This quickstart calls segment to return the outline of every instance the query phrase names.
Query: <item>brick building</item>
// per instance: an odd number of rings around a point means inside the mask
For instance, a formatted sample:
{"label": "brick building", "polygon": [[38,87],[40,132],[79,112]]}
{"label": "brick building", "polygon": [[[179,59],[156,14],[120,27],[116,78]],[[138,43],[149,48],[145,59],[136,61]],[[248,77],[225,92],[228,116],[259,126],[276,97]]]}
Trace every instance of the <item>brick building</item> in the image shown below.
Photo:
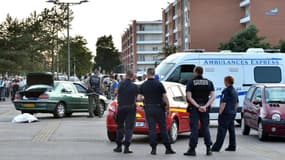
{"label": "brick building", "polygon": [[163,11],[162,15],[163,35],[163,44],[167,46],[175,46],[179,49],[176,51],[183,51],[191,49],[204,49],[207,51],[217,51],[220,43],[222,42],[226,42],[237,32],[245,28],[250,23],[254,24],[260,30],[259,35],[267,37],[266,41],[276,45],[280,39],[285,39],[285,14],[285,5],[284,0],[175,0],[174,2],[169,4]]}

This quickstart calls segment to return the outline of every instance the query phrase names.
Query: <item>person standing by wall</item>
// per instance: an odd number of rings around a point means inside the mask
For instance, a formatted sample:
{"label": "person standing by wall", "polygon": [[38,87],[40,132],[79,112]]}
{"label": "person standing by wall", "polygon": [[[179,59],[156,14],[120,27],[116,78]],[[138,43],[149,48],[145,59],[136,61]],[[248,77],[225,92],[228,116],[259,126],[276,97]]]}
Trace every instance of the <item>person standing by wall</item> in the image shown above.
{"label": "person standing by wall", "polygon": [[239,100],[238,101],[238,96],[237,92],[234,88],[233,86],[234,82],[234,78],[230,76],[226,76],[224,79],[224,83],[226,87],[222,92],[222,94],[219,111],[218,124],[217,134],[216,141],[213,146],[212,149],[213,152],[219,152],[223,144],[226,135],[227,129],[229,132],[229,144],[227,148],[224,150],[229,151],[235,151],[236,149],[236,138],[234,124],[237,109]]}
{"label": "person standing by wall", "polygon": [[[112,151],[117,152],[122,152],[122,144],[124,144],[124,153],[128,154],[134,152],[129,149],[131,142],[136,115],[136,98],[138,94],[138,89],[137,85],[132,82],[133,81],[135,77],[133,72],[129,71],[127,71],[126,75],[125,80],[121,81],[119,85],[118,94],[118,110],[116,119],[118,127],[117,126],[116,137],[116,141],[117,147]],[[122,142],[124,136],[125,138],[124,142]]]}
{"label": "person standing by wall", "polygon": [[209,130],[209,112],[211,104],[214,102],[215,98],[214,86],[212,82],[210,80],[203,78],[203,68],[197,65],[194,69],[194,76],[195,78],[189,81],[186,88],[186,93],[188,104],[189,102],[188,110],[190,114],[190,124],[191,131],[189,143],[189,147],[188,151],[184,153],[184,155],[189,156],[196,156],[196,152],[195,149],[198,143],[198,125],[200,119],[201,125],[201,129],[204,135],[204,140],[206,147],[206,155],[212,155],[211,148],[212,143]]}
{"label": "person standing by wall", "polygon": [[155,72],[154,68],[148,68],[147,71],[147,80],[141,85],[140,92],[144,97],[145,108],[145,112],[147,123],[148,123],[149,131],[150,144],[152,148],[151,153],[152,155],[156,155],[157,140],[156,125],[158,123],[163,144],[164,144],[166,149],[165,154],[175,154],[176,152],[172,149],[167,131],[166,124],[166,115],[168,114],[169,110],[169,103],[168,99],[166,95],[166,91],[163,85],[160,81],[154,79],[155,73]]}

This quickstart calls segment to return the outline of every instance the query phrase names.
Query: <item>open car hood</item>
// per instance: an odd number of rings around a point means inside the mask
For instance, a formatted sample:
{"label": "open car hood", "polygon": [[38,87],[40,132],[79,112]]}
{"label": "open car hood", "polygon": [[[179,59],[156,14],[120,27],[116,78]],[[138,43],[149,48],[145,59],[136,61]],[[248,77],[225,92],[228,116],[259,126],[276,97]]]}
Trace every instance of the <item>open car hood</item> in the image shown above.
{"label": "open car hood", "polygon": [[30,86],[39,84],[53,86],[54,84],[53,76],[52,73],[29,73],[27,76],[27,87],[31,87]]}

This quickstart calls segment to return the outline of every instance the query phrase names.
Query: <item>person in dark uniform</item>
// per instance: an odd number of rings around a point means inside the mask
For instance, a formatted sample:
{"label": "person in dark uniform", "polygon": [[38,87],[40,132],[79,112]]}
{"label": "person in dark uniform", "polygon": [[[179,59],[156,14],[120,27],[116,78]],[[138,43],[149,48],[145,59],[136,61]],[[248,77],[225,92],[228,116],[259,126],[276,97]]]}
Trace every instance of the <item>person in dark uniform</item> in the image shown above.
{"label": "person in dark uniform", "polygon": [[209,129],[209,114],[210,106],[213,102],[215,99],[214,85],[213,84],[210,80],[203,78],[202,73],[203,75],[203,68],[197,65],[194,69],[194,79],[190,80],[187,85],[186,89],[186,93],[188,104],[189,102],[188,110],[190,113],[190,125],[191,131],[188,151],[184,153],[184,155],[189,156],[196,156],[196,152],[195,149],[198,143],[198,129],[199,119],[201,124],[201,129],[204,135],[204,141],[207,148],[206,154],[208,155],[212,155],[211,148],[212,143],[211,140]]}
{"label": "person in dark uniform", "polygon": [[[136,98],[138,94],[138,89],[137,85],[132,82],[133,81],[135,77],[133,72],[129,71],[127,71],[125,80],[124,80],[119,83],[118,96],[118,102],[117,123],[116,140],[117,146],[114,150],[114,152],[122,152],[122,144],[124,144],[124,153],[128,154],[129,153],[133,153],[129,148],[131,142],[136,115]],[[122,141],[125,136],[124,142],[122,142]]]}
{"label": "person in dark uniform", "polygon": [[100,72],[97,70],[96,70],[94,75],[90,74],[89,78],[87,80],[88,87],[90,92],[93,92],[91,96],[90,94],[88,97],[88,101],[89,103],[88,108],[89,118],[93,118],[94,116],[94,108],[93,106],[95,103],[97,111],[96,109],[96,111],[100,117],[102,116],[99,110],[101,108],[98,108],[100,102],[99,97],[99,96],[101,93],[100,76]]}
{"label": "person in dark uniform", "polygon": [[223,144],[226,135],[227,129],[229,132],[229,146],[224,150],[229,151],[235,151],[236,149],[236,140],[234,124],[236,113],[236,112],[238,105],[238,96],[237,91],[233,88],[234,81],[233,77],[229,76],[224,77],[224,81],[226,88],[222,91],[222,95],[220,105],[218,121],[218,130],[217,134],[216,141],[213,146],[212,149],[213,152],[219,152]]}
{"label": "person in dark uniform", "polygon": [[149,133],[150,144],[152,148],[151,153],[152,155],[156,155],[157,140],[156,125],[158,123],[163,144],[164,144],[166,149],[165,154],[174,154],[176,153],[171,147],[169,136],[167,132],[166,123],[166,115],[168,114],[169,110],[169,103],[168,99],[166,95],[166,91],[163,85],[160,81],[154,79],[155,73],[155,72],[154,68],[148,68],[147,71],[147,77],[148,79],[141,85],[140,90],[140,94],[144,95],[144,99],[145,109],[144,107],[147,123],[148,123]]}

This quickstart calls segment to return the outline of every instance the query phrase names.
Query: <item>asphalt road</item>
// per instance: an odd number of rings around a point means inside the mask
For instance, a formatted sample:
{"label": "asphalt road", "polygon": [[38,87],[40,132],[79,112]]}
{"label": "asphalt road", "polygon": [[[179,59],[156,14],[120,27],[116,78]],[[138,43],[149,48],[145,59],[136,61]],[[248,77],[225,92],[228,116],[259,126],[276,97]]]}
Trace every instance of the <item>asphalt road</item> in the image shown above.
{"label": "asphalt road", "polygon": [[[236,152],[226,152],[222,150],[220,153],[215,153],[210,157],[206,156],[202,138],[199,139],[199,144],[197,148],[197,157],[188,157],[182,155],[187,149],[189,133],[179,136],[179,140],[173,145],[174,150],[178,153],[174,155],[165,155],[163,145],[158,145],[158,154],[155,156],[149,155],[150,149],[147,136],[141,135],[134,136],[131,148],[135,153],[128,155],[117,153],[112,151],[116,144],[108,141],[106,134],[106,126],[105,117],[101,118],[87,118],[87,113],[76,114],[70,118],[56,119],[50,114],[36,114],[40,121],[35,123],[19,123],[15,124],[11,123],[13,117],[21,113],[14,109],[12,103],[8,102],[0,102],[0,160],[76,160],[99,160],[104,159],[112,160],[125,159],[148,160],[148,159],[169,160],[197,159],[202,160],[206,159],[221,160],[279,160],[284,159],[285,155],[284,149],[285,147],[285,138],[272,138],[267,142],[259,142],[256,131],[252,131],[250,136],[243,136],[239,127],[236,127],[238,148]],[[216,122],[213,121],[211,127],[212,140],[215,141],[216,131]],[[223,149],[227,146],[228,141],[226,140]]]}

